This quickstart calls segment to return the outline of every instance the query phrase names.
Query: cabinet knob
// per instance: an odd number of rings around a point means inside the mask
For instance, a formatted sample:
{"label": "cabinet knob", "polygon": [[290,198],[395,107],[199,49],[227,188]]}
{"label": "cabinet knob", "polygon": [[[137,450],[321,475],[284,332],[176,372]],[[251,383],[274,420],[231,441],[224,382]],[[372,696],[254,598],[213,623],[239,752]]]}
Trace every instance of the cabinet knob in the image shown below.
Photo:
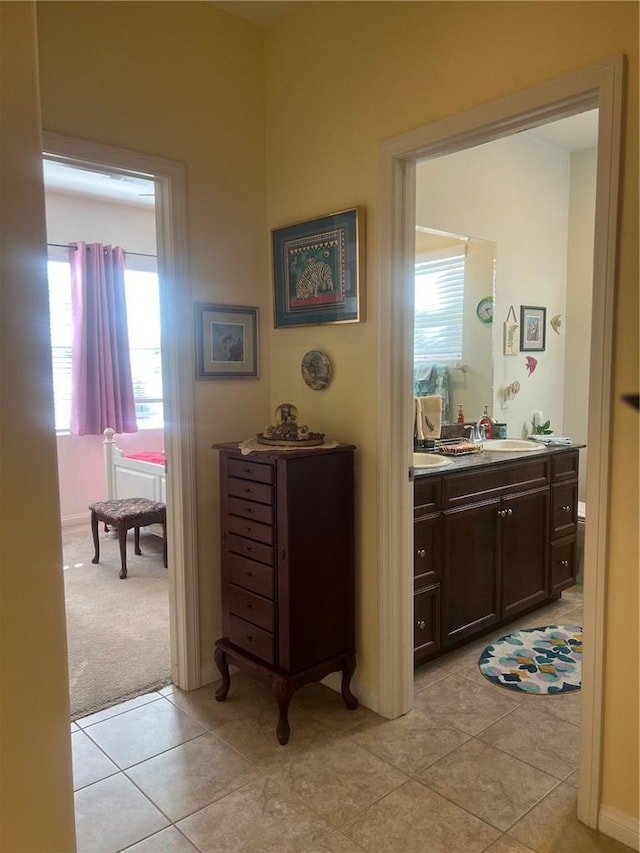
{"label": "cabinet knob", "polygon": [[424,558],[426,556],[426,552],[425,549],[419,549],[417,552],[417,556],[420,558]]}
{"label": "cabinet knob", "polygon": [[506,511],[507,516],[510,517],[513,515],[513,510],[514,509],[510,508]]}
{"label": "cabinet knob", "polygon": [[561,560],[561,566],[565,567],[565,568],[569,566],[569,561],[567,560]]}
{"label": "cabinet knob", "polygon": [[571,512],[572,507],[569,505],[564,505],[562,506],[561,507],[561,511],[566,512]]}
{"label": "cabinet knob", "polygon": [[417,622],[417,626],[420,630],[424,630],[426,626],[426,622],[423,620],[421,620]]}
{"label": "cabinet knob", "polygon": [[497,513],[498,517],[503,518],[507,517],[506,516],[506,510],[498,510]]}

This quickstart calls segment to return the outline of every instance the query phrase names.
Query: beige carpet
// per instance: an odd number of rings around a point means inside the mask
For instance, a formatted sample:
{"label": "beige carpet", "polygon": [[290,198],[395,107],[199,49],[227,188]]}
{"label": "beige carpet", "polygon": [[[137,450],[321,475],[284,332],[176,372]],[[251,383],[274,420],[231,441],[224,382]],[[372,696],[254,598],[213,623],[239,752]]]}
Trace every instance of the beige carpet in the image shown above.
{"label": "beige carpet", "polygon": [[71,709],[73,720],[170,683],[169,610],[167,572],[162,563],[162,543],[159,537],[141,531],[140,544],[143,556],[134,556],[133,531],[129,531],[127,553],[128,579],[119,580],[120,560],[118,539],[108,537],[100,526],[100,564],[92,565],[93,545],[90,526],[86,525],[62,528]]}

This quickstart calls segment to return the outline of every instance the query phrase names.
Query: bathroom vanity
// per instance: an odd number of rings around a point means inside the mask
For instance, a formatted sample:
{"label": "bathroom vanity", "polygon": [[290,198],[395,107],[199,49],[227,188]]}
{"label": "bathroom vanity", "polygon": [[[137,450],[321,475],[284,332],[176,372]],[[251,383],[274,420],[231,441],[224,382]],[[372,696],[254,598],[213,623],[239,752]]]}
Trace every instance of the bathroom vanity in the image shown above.
{"label": "bathroom vanity", "polygon": [[414,469],[414,661],[418,665],[496,626],[559,597],[562,591],[575,583],[579,446],[561,446],[511,453],[487,452],[454,458],[445,468]]}

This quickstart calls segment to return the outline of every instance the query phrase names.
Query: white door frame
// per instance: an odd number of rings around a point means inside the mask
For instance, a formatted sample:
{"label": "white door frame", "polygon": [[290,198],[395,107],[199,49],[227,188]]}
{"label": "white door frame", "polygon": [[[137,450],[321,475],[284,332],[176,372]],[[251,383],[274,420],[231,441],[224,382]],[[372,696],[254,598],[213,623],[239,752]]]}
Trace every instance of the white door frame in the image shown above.
{"label": "white door frame", "polygon": [[165,448],[168,460],[167,483],[169,606],[170,616],[171,675],[173,683],[186,691],[201,686],[199,627],[197,550],[195,514],[195,459],[193,425],[193,315],[189,293],[186,206],[185,166],[180,162],[43,131],[43,152],[45,157],[94,171],[106,171],[154,180],[156,187],[156,228],[160,287]]}
{"label": "white door frame", "polygon": [[408,478],[412,450],[413,420],[412,392],[415,225],[415,165],[418,160],[448,154],[594,108],[599,109],[589,404],[587,487],[589,514],[585,544],[583,688],[578,816],[587,825],[597,828],[600,803],[603,706],[607,524],[609,505],[609,451],[613,325],[622,92],[624,57],[615,58],[424,126],[383,142],[380,158],[381,225],[380,238],[379,337],[379,518],[380,540],[379,627],[380,645],[379,712],[392,719],[413,708],[413,683],[412,486]]}

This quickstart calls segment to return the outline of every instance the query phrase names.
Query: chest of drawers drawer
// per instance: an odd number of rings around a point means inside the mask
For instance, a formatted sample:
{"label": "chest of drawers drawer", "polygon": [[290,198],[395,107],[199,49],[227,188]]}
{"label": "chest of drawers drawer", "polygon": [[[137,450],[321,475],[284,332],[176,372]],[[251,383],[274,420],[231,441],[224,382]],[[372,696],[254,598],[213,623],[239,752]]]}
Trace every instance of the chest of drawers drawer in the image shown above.
{"label": "chest of drawers drawer", "polygon": [[233,584],[228,585],[228,603],[230,612],[272,633],[274,632],[274,602]]}
{"label": "chest of drawers drawer", "polygon": [[274,559],[274,548],[253,540],[242,537],[230,532],[227,537],[227,548],[231,552],[268,565],[273,565]]}
{"label": "chest of drawers drawer", "polygon": [[274,569],[270,566],[253,561],[232,553],[226,553],[226,561],[228,572],[228,583],[242,587],[270,599],[274,599],[275,585]]}
{"label": "chest of drawers drawer", "polygon": [[227,527],[228,531],[234,534],[272,546],[274,539],[274,530],[272,526],[248,519],[234,516],[229,516],[227,520]]}
{"label": "chest of drawers drawer", "polygon": [[275,663],[275,643],[273,634],[230,613],[228,619],[229,642],[271,665]]}
{"label": "chest of drawers drawer", "polygon": [[274,512],[272,506],[251,501],[231,496],[229,496],[228,501],[229,517],[236,516],[242,518],[250,519],[265,524],[272,525],[274,521]]}
{"label": "chest of drawers drawer", "polygon": [[248,460],[240,460],[231,458],[228,461],[227,471],[230,476],[269,484],[274,482],[274,469],[272,465]]}
{"label": "chest of drawers drawer", "polygon": [[226,491],[229,496],[241,498],[247,500],[269,505],[273,505],[273,486],[271,485],[229,476],[226,482]]}

